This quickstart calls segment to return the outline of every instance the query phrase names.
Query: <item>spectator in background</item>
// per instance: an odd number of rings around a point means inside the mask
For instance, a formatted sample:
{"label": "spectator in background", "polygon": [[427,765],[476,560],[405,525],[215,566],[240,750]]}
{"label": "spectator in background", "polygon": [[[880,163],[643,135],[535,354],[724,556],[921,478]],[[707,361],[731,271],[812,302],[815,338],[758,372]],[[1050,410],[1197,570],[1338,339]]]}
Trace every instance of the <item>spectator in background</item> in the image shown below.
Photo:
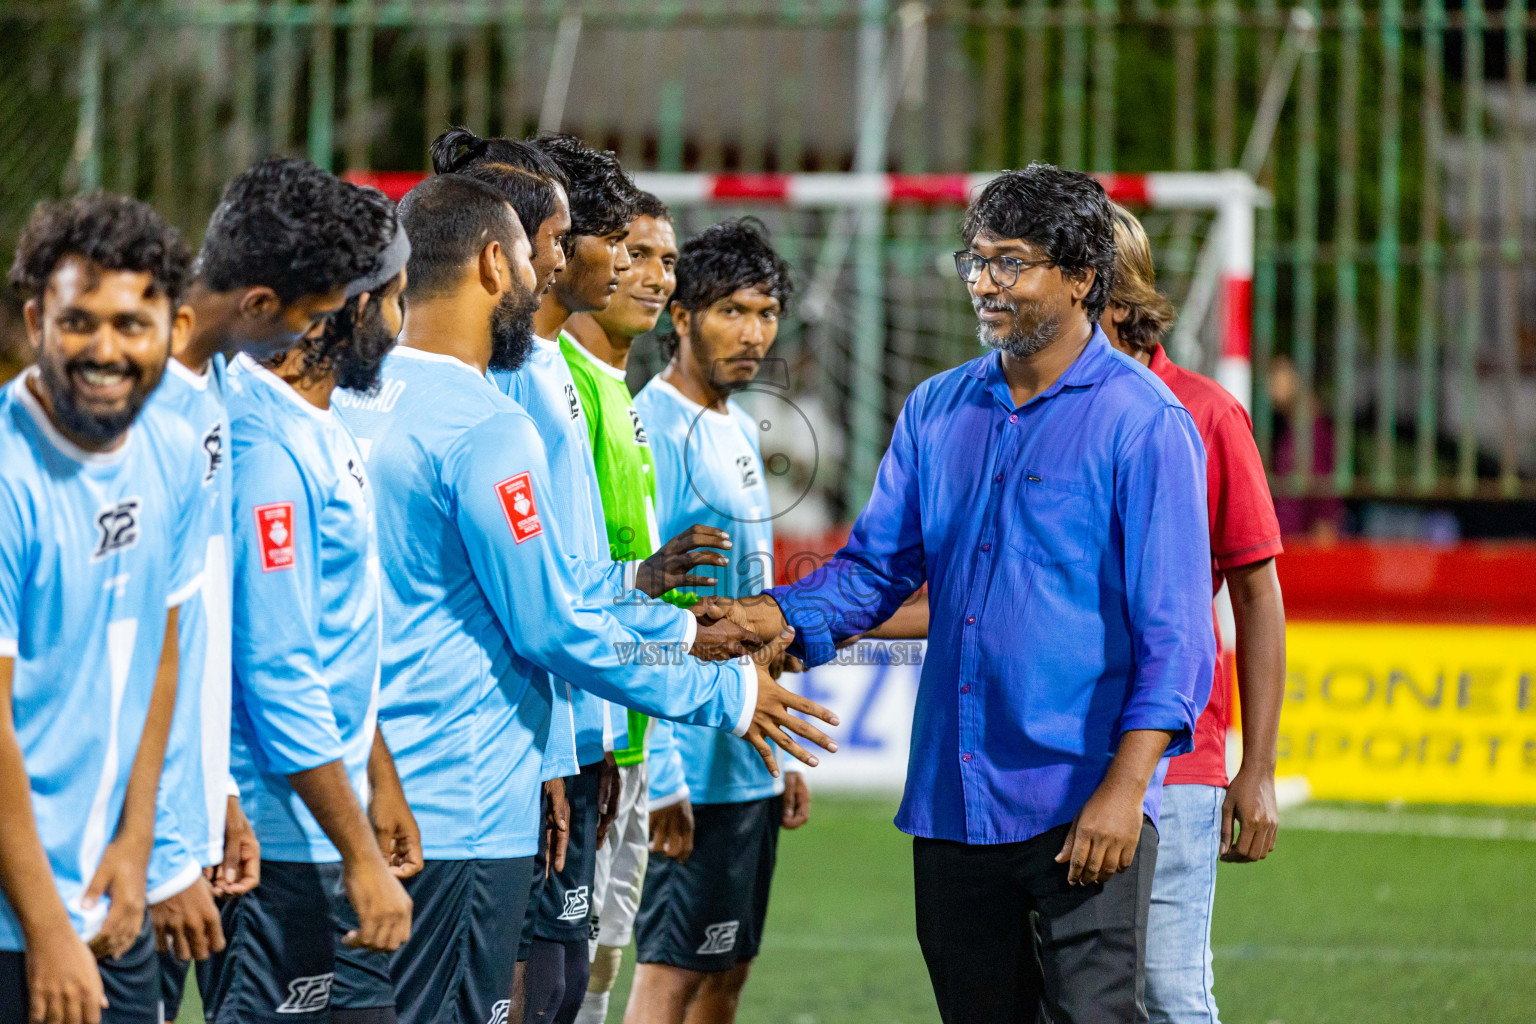
{"label": "spectator in background", "polygon": [[[1269,377],[1270,399],[1275,421],[1272,470],[1278,481],[1288,479],[1302,465],[1297,435],[1302,397],[1307,396],[1312,413],[1312,480],[1331,476],[1335,466],[1335,439],[1333,422],[1321,411],[1318,400],[1309,383],[1302,380],[1290,356],[1278,355],[1272,359]],[[1324,542],[1335,540],[1344,532],[1346,510],[1342,499],[1334,496],[1283,496],[1275,499],[1274,504],[1283,537],[1301,536]]]}

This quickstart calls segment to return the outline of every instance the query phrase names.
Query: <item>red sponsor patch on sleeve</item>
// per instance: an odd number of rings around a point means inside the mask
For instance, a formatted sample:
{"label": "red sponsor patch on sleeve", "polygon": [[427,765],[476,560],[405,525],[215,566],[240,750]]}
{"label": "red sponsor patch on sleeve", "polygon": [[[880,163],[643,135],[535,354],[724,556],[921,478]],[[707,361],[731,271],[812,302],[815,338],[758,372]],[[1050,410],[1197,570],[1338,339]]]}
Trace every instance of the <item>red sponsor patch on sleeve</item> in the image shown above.
{"label": "red sponsor patch on sleeve", "polygon": [[530,473],[523,472],[497,483],[496,492],[505,516],[517,544],[543,533],[534,496]]}
{"label": "red sponsor patch on sleeve", "polygon": [[295,544],[293,524],[293,502],[277,502],[254,507],[263,573],[291,569],[295,564]]}

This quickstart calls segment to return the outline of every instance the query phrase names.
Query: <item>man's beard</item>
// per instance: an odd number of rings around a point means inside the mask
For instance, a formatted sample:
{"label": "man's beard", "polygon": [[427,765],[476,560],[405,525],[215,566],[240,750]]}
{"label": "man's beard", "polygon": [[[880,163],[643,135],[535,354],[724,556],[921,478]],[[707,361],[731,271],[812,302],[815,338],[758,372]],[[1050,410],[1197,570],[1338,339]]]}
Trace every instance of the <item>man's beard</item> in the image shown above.
{"label": "man's beard", "polygon": [[370,393],[377,389],[382,379],[382,362],[396,344],[396,336],[389,331],[384,321],[381,302],[373,299],[364,306],[361,316],[357,317],[346,341],[337,347],[330,357],[330,366],[336,387],[360,393]]}
{"label": "man's beard", "polygon": [[514,280],[512,290],[504,294],[492,312],[490,323],[492,347],[489,363],[489,369],[512,372],[520,368],[533,346],[533,318],[540,305],[539,299]]}
{"label": "man's beard", "polygon": [[[105,445],[121,436],[133,422],[163,376],[164,364],[153,374],[129,359],[106,365],[83,355],[63,363],[52,346],[44,346],[38,355],[40,381],[51,401],[53,417],[66,434],[94,445]],[[121,373],[134,380],[134,384],[120,411],[106,414],[93,413],[77,404],[71,380],[73,372],[87,368]]]}
{"label": "man's beard", "polygon": [[1030,303],[1024,306],[1014,303],[972,298],[973,307],[978,313],[984,310],[1003,311],[1011,313],[1013,326],[1008,333],[998,333],[985,322],[978,322],[978,337],[981,342],[991,348],[1003,351],[1017,358],[1024,358],[1037,353],[1047,347],[1057,338],[1061,325],[1060,315],[1043,313],[1039,303]]}

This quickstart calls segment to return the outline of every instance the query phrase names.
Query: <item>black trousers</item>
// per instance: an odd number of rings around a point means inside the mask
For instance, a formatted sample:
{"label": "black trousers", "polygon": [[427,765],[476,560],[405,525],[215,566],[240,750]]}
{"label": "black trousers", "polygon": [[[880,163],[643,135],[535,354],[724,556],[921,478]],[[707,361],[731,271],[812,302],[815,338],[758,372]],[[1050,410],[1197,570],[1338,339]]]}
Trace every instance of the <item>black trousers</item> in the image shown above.
{"label": "black trousers", "polygon": [[1102,884],[1068,886],[1066,864],[1054,863],[1069,827],[1065,824],[1024,842],[986,846],[916,837],[913,850],[917,932],[943,1022],[951,1024],[1133,1024],[1148,1020],[1143,997],[1145,935],[1157,845],[1157,831],[1145,818],[1133,866]]}

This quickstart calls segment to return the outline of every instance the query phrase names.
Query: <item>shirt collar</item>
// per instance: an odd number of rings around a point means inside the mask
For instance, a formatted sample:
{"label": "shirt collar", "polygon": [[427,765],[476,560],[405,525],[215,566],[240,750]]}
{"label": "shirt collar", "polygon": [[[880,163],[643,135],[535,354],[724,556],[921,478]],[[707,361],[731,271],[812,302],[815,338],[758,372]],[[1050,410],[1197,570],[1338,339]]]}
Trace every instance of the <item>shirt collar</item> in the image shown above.
{"label": "shirt collar", "polygon": [[[1052,386],[1031,401],[1039,401],[1053,396],[1064,387],[1087,387],[1099,383],[1113,366],[1113,350],[1102,330],[1095,324],[1090,338],[1084,349]],[[1001,366],[1001,352],[993,351],[981,359],[975,360],[965,373],[984,382],[1012,408],[1013,404]]]}
{"label": "shirt collar", "polygon": [[242,352],[235,358],[243,372],[250,374],[253,379],[260,381],[284,400],[302,410],[310,416],[322,422],[330,422],[333,418],[332,410],[319,408],[300,395],[290,384],[252,358],[246,353]]}

